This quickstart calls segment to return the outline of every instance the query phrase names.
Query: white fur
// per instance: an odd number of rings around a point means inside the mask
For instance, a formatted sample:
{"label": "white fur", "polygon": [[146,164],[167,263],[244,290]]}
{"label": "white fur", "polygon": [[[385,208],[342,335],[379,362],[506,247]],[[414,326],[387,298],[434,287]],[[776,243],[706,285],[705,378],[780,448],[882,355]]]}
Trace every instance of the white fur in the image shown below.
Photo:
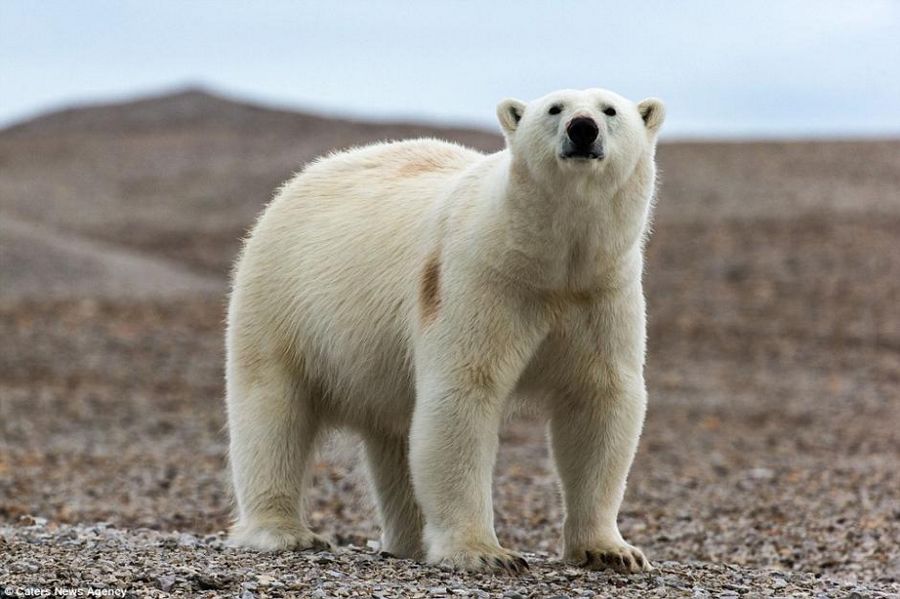
{"label": "white fur", "polygon": [[[489,156],[435,139],[378,144],[332,155],[312,164],[285,185],[257,222],[237,264],[228,316],[227,396],[231,467],[239,514],[232,536],[237,544],[268,550],[311,547],[326,542],[309,531],[302,508],[305,480],[319,433],[330,427],[348,427],[363,436],[384,531],[383,548],[390,552],[469,569],[518,568],[522,559],[499,545],[493,529],[491,478],[501,420],[514,406],[532,407],[547,417],[566,504],[564,557],[590,566],[636,571],[645,567],[642,554],[623,540],[615,522],[644,418],[645,309],[641,283],[642,253],[654,192],[656,135],[664,117],[662,104],[652,99],[637,105],[607,90],[559,91],[527,104],[508,99],[497,107],[509,148]],[[560,159],[566,123],[575,116],[591,116],[598,124],[607,156],[602,161]],[[560,115],[547,113],[557,103]],[[615,117],[601,112],[614,106]]]}

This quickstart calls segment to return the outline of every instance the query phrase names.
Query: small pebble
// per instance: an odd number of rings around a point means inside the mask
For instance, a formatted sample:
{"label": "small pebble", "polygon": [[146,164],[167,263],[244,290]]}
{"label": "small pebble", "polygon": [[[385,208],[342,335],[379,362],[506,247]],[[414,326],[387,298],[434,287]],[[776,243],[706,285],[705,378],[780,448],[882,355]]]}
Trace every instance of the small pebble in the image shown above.
{"label": "small pebble", "polygon": [[169,575],[165,576],[161,576],[156,579],[157,587],[160,590],[164,592],[169,592],[173,588],[176,579],[174,575]]}

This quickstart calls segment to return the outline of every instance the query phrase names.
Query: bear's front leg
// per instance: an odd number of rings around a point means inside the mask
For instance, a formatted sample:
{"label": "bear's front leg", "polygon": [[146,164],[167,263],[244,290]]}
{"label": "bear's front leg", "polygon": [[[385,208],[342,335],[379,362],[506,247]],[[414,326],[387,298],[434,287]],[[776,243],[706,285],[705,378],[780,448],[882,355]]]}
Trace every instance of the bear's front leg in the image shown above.
{"label": "bear's front leg", "polygon": [[644,303],[639,284],[629,292],[610,297],[573,321],[574,326],[561,365],[566,370],[562,378],[567,381],[552,406],[550,427],[552,448],[562,485],[566,509],[564,529],[564,558],[591,569],[611,569],[628,574],[653,569],[641,551],[627,543],[619,532],[617,518],[626,487],[626,479],[637,448],[646,409],[646,393],[643,380],[644,340]]}
{"label": "bear's front leg", "polygon": [[416,349],[415,362],[417,395],[410,437],[410,460],[415,493],[425,518],[424,537],[428,561],[470,571],[487,570],[523,571],[528,565],[521,556],[500,546],[493,527],[492,475],[498,443],[499,428],[506,400],[546,330],[528,310],[492,291],[482,302],[472,296],[465,302],[442,302],[443,312],[423,322]]}
{"label": "bear's front leg", "polygon": [[627,392],[610,392],[601,396],[559,402],[568,405],[565,413],[556,412],[551,419],[551,435],[553,450],[562,484],[566,508],[564,531],[564,558],[591,569],[612,569],[620,572],[631,573],[649,570],[652,566],[640,550],[627,543],[619,533],[617,517],[624,493],[627,475],[634,455],[644,413],[645,397],[639,391]]}

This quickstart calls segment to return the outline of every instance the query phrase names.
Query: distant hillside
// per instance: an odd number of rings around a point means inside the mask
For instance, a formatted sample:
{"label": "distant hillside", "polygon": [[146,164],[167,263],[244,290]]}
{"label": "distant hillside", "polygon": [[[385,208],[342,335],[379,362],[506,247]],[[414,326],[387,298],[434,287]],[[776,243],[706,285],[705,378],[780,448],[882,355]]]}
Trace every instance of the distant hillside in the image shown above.
{"label": "distant hillside", "polygon": [[[0,131],[0,214],[19,223],[39,225],[42,232],[57,230],[66,240],[81,237],[102,242],[107,249],[118,247],[169,261],[177,268],[224,278],[241,236],[276,187],[308,161],[330,150],[381,140],[431,136],[452,140],[490,152],[503,146],[500,136],[481,131],[409,124],[363,123],[268,109],[229,100],[202,91],[188,90],[178,93],[117,104],[85,106],[44,115]],[[16,273],[39,272],[50,263],[59,264],[58,246],[49,258],[49,249],[40,243],[28,250],[20,226],[16,235]],[[7,289],[15,288],[10,267],[3,274]],[[95,265],[90,273],[123,272]],[[87,276],[76,288],[89,289],[92,278]],[[66,289],[59,277],[47,288]],[[118,283],[106,279],[96,287],[105,289]],[[8,247],[13,234],[8,226],[4,238]],[[22,260],[35,261],[34,268],[28,268]],[[34,279],[21,283],[31,290]],[[128,281],[123,279],[120,286],[132,288]],[[11,262],[11,252],[6,252],[5,262]]]}
{"label": "distant hillside", "polygon": [[[501,136],[489,132],[408,124],[363,123],[263,108],[190,89],[180,93],[117,104],[89,106],[49,114],[0,131],[0,236],[0,297],[42,292],[152,295],[163,290],[222,289],[241,238],[278,185],[312,159],[332,150],[379,140],[431,136],[453,140],[488,152],[502,148]],[[893,307],[900,296],[900,141],[810,142],[698,143],[663,144],[659,151],[661,179],[654,234],[648,250],[648,285],[654,322],[690,328],[705,318],[750,334],[801,327],[822,337],[837,333],[863,339],[877,323],[882,342],[900,343],[900,316]]]}
{"label": "distant hillside", "polygon": [[75,134],[142,134],[181,130],[187,127],[194,131],[225,130],[256,134],[277,132],[304,135],[346,136],[349,131],[356,137],[361,131],[372,132],[384,138],[419,136],[434,136],[456,140],[483,150],[495,150],[501,145],[499,136],[478,130],[403,123],[374,123],[326,117],[291,111],[274,109],[225,98],[202,89],[189,88],[174,93],[117,103],[84,105],[49,113],[0,130],[0,135],[36,137]]}

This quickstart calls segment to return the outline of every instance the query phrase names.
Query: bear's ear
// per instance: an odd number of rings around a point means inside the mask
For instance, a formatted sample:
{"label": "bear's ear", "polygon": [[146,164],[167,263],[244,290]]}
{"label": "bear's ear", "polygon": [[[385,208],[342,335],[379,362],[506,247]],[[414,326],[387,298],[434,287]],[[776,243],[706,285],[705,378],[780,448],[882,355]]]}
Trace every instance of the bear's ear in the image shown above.
{"label": "bear's ear", "polygon": [[641,101],[638,105],[638,110],[644,122],[647,129],[652,133],[657,133],[665,119],[665,108],[663,104],[659,99],[653,98],[648,98]]}
{"label": "bear's ear", "polygon": [[526,106],[524,102],[514,99],[505,99],[498,104],[497,109],[497,117],[505,134],[510,134],[515,131],[524,113]]}

